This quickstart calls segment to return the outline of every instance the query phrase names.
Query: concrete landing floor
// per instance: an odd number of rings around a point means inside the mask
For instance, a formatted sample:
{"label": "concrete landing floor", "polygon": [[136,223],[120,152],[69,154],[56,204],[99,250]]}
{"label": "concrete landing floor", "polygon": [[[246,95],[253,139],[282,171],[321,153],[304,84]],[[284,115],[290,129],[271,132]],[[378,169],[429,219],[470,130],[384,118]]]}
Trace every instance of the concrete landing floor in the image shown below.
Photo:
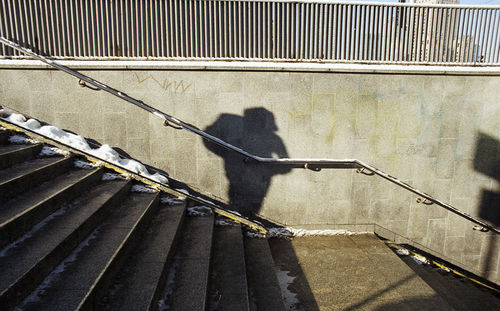
{"label": "concrete landing floor", "polygon": [[379,239],[373,234],[354,235],[321,236],[296,238],[292,240],[278,239],[270,239],[271,250],[278,270],[278,275],[284,282],[288,281],[289,285],[284,294],[288,310],[442,310],[454,310],[442,298]]}

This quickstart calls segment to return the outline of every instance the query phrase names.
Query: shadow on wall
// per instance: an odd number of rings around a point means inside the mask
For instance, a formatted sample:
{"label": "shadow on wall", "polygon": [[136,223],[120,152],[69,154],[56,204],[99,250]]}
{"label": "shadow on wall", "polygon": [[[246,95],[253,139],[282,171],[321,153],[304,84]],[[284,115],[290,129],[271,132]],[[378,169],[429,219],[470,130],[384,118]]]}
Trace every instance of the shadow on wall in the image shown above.
{"label": "shadow on wall", "polygon": [[[280,137],[275,133],[278,129],[275,123],[273,114],[265,108],[259,107],[246,109],[243,116],[231,114],[221,114],[215,122],[207,127],[204,131],[248,152],[263,157],[288,157],[287,151]],[[228,194],[230,201],[230,208],[237,211],[246,216],[254,216],[259,212],[270,185],[271,179],[274,175],[288,173],[292,169],[282,166],[266,166],[251,162],[245,163],[245,157],[204,139],[205,146],[212,152],[223,158],[226,176],[230,184]]]}
{"label": "shadow on wall", "polygon": [[[278,128],[275,122],[273,113],[262,107],[245,109],[243,116],[231,114],[221,114],[214,123],[207,127],[204,131],[250,153],[263,157],[275,157],[284,158],[289,156],[281,138],[276,133]],[[253,162],[244,163],[245,157],[204,139],[205,146],[224,160],[225,173],[229,183],[228,196],[230,200],[230,208],[254,219],[259,218],[254,215],[260,211],[263,201],[266,196],[273,176],[290,172],[291,168],[283,166],[263,165]],[[314,311],[319,310],[308,282],[300,266],[294,249],[288,240],[276,239],[282,246],[280,255],[285,255],[288,260],[297,264],[293,273],[298,279],[293,289],[303,300],[307,301],[308,310]],[[273,258],[277,261],[277,254],[273,252]],[[260,219],[263,223],[268,223],[264,219]]]}
{"label": "shadow on wall", "polygon": [[[500,140],[483,133],[478,133],[474,159],[474,169],[479,172],[494,179],[500,184]],[[483,190],[481,196],[481,201],[479,209],[479,217],[494,226],[500,226],[500,192],[488,190]],[[494,233],[487,237],[489,240],[486,254],[480,268],[484,277],[488,278],[492,277],[495,270],[500,269],[500,267],[495,267],[495,263],[499,260],[497,257],[500,251],[497,246],[496,240],[498,239],[498,235]]]}
{"label": "shadow on wall", "polygon": [[[494,179],[500,183],[500,141],[490,136],[479,132],[476,147],[474,161],[474,169],[479,172]],[[483,189],[479,216],[483,219],[496,226],[500,226],[500,192],[496,192],[488,190],[484,190]]]}

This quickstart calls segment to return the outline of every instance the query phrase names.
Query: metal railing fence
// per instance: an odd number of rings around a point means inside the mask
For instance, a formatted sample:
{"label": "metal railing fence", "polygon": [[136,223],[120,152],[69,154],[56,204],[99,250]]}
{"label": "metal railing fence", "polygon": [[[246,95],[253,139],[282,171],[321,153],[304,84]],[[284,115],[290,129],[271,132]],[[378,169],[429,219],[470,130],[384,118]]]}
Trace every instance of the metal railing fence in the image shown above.
{"label": "metal railing fence", "polygon": [[[100,59],[203,60],[242,60],[395,64],[477,65],[496,66],[500,65],[500,6],[468,6],[371,3],[317,1],[180,0],[3,0],[0,4],[0,35],[44,55],[50,55],[54,58],[83,60]],[[22,58],[22,54],[9,47],[1,46],[0,57]]]}

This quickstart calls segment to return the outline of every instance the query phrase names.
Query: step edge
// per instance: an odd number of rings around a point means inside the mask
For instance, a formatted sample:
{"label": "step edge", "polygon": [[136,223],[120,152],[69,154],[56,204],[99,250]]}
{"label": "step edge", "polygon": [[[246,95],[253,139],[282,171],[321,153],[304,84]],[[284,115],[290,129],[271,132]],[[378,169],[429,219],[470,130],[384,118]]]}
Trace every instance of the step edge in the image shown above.
{"label": "step edge", "polygon": [[207,310],[207,308],[209,305],[208,301],[209,297],[209,290],[210,276],[212,271],[212,267],[213,247],[214,236],[215,220],[215,215],[211,213],[208,217],[212,218],[211,219],[210,243],[211,247],[209,248],[208,261],[208,267],[209,267],[208,271],[206,275],[205,290],[204,295],[205,297],[203,306],[203,310]]}
{"label": "step edge", "polygon": [[[44,170],[53,165],[57,165],[61,163],[64,163],[74,157],[71,154],[70,156],[60,157],[53,157],[56,158],[60,158],[56,160],[39,167],[34,168],[33,170],[29,171],[22,175],[18,176],[16,176],[8,180],[1,182],[0,183],[0,187],[4,186],[4,185],[26,176],[28,176],[35,173],[39,173],[39,172]],[[31,160],[31,161],[38,160],[37,158]],[[38,158],[41,159],[43,158]]]}
{"label": "step edge", "polygon": [[242,267],[244,282],[243,281],[244,291],[244,296],[245,302],[243,303],[247,306],[245,310],[249,311],[250,309],[249,289],[247,273],[246,264],[245,245],[244,240],[243,231],[241,223],[239,223],[233,228],[237,228],[237,235],[238,239],[237,239],[236,243],[240,244],[242,252],[242,254],[240,254],[243,267]]}
{"label": "step edge", "polygon": [[[22,231],[15,233],[16,237],[6,242],[0,241],[0,248],[12,241],[21,234],[30,230],[36,223],[30,224],[28,228],[26,228],[24,222],[32,217],[36,217],[33,214],[36,210],[43,209],[45,205],[54,203],[52,201],[57,199],[61,196],[63,196],[65,191],[72,191],[79,186],[87,182],[89,187],[98,182],[103,173],[103,168],[98,168],[93,170],[89,173],[82,176],[75,181],[40,201],[11,218],[0,224],[0,234],[6,235],[6,232],[10,230],[12,226],[19,228],[22,226]],[[42,217],[44,219],[61,206],[48,207]],[[75,194],[68,199],[71,200],[75,197]]]}
{"label": "step edge", "polygon": [[0,157],[12,155],[18,153],[22,153],[27,151],[32,150],[32,155],[35,156],[40,152],[36,150],[40,150],[44,147],[42,143],[36,143],[34,144],[7,144],[3,146],[19,146],[19,148],[12,150],[11,150],[4,152],[0,152]]}
{"label": "step edge", "polygon": [[[32,187],[31,183],[26,183],[29,185],[21,190],[12,191],[9,187],[11,187],[26,180],[36,178],[41,178],[39,182],[43,180],[48,180],[52,178],[51,174],[45,174],[52,169],[56,171],[71,167],[71,162],[73,158],[73,154],[69,156],[66,156],[42,166],[29,171],[19,176],[14,177],[6,181],[0,182],[0,188],[2,191],[9,190],[3,198],[11,198],[28,189]],[[58,175],[62,174],[59,171],[57,174]]]}
{"label": "step edge", "polygon": [[[99,219],[105,219],[111,211],[112,207],[116,204],[115,200],[124,195],[128,192],[132,182],[128,180],[109,197],[101,206],[83,221],[56,246],[32,266],[21,276],[8,287],[0,293],[0,304],[7,309],[12,309],[20,303],[34,290],[35,290],[62,260],[71,254],[72,250],[78,246],[84,239],[99,223]],[[42,277],[38,277],[38,280],[31,278],[36,269],[40,269],[45,264],[51,260],[56,261],[44,270],[48,271],[42,271]],[[56,252],[63,252],[57,255]]]}
{"label": "step edge", "polygon": [[[273,311],[285,311],[286,307],[284,301],[284,296],[276,273],[277,273],[276,265],[274,259],[272,255],[271,248],[268,241],[268,238],[264,238],[262,243],[264,249],[265,255],[260,258],[267,257],[266,261],[269,265],[269,268],[272,269],[272,274],[267,278],[272,280],[273,286],[276,290],[279,295],[280,307],[282,307],[278,310],[274,309]],[[248,242],[245,242],[245,240],[252,240],[253,238],[248,237],[244,237],[245,254],[245,258],[247,257],[245,252],[249,251],[247,245]],[[247,279],[247,284],[249,292],[249,298],[250,296],[250,286],[248,283],[248,277]],[[247,276],[248,274],[248,268],[246,267]]]}
{"label": "step edge", "polygon": [[180,237],[186,215],[186,205],[184,201],[182,211],[177,221],[177,224],[174,236],[170,244],[170,247],[160,275],[156,284],[155,290],[149,299],[150,303],[149,302],[148,310],[157,310],[157,301],[158,301],[162,291],[164,289],[169,269],[173,261]]}
{"label": "step edge", "polygon": [[146,226],[151,220],[154,214],[159,207],[159,203],[160,193],[157,193],[148,204],[148,205],[138,218],[113,254],[109,259],[97,278],[91,286],[82,300],[77,307],[76,310],[93,310],[95,303],[99,301],[100,295],[99,291],[103,291],[108,287],[109,283],[114,277],[126,259],[134,243],[144,230]]}
{"label": "step edge", "polygon": [[[203,257],[199,255],[195,258],[187,257],[177,257],[179,258],[184,259],[184,258],[197,260],[201,258],[206,258],[208,269],[206,270],[204,275],[198,274],[198,279],[203,282],[204,291],[203,289],[199,292],[199,296],[194,297],[190,300],[196,300],[196,304],[199,306],[199,310],[208,310],[209,302],[208,304],[209,294],[209,287],[212,265],[213,245],[214,237],[215,217],[213,213],[211,213],[207,216],[187,216],[184,221],[183,230],[184,236],[189,226],[185,225],[194,219],[207,219],[204,224],[209,230],[208,234],[204,235],[204,240],[206,239],[208,247],[207,253],[202,253]],[[169,310],[184,310],[187,309],[178,302],[179,301],[174,300],[175,303],[169,305]],[[181,296],[183,295],[177,295],[175,290],[170,298]],[[177,286],[177,273],[176,271],[176,277],[174,282],[174,286]],[[176,249],[176,253],[174,257],[178,256],[179,249]],[[181,237],[179,242],[182,242],[183,238]],[[182,243],[178,246],[181,247]]]}

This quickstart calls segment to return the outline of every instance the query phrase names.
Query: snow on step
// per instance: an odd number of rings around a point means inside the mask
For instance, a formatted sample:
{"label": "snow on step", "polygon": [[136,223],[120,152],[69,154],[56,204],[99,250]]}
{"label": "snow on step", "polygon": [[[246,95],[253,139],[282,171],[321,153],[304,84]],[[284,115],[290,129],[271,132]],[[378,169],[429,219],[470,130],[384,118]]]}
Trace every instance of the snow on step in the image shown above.
{"label": "snow on step", "polygon": [[92,155],[96,157],[112,163],[117,166],[134,172],[142,176],[164,184],[168,184],[168,178],[160,173],[151,174],[144,165],[137,161],[132,159],[122,157],[112,148],[109,145],[105,144],[96,149],[91,148],[87,141],[81,136],[70,133],[51,125],[46,125],[42,126],[36,119],[27,119],[22,114],[10,113],[3,109],[0,109],[0,115],[10,114],[4,119],[17,125],[23,128],[28,129],[42,135],[46,136],[59,142],[70,146],[78,150]]}

